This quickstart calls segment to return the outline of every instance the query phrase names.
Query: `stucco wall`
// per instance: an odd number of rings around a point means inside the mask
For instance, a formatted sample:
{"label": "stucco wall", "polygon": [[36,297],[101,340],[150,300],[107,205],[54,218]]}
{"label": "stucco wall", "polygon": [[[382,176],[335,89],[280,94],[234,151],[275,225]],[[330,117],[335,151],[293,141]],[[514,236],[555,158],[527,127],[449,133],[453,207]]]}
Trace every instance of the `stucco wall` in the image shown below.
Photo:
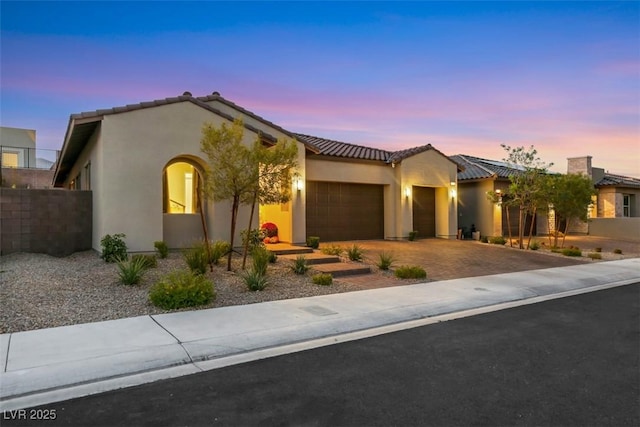
{"label": "stucco wall", "polygon": [[589,231],[589,235],[603,237],[640,242],[640,217],[633,218],[594,218],[588,221]]}
{"label": "stucco wall", "polygon": [[458,227],[470,231],[473,224],[475,224],[476,230],[480,232],[481,236],[493,236],[496,232],[494,223],[496,212],[500,213],[499,210],[501,208],[487,199],[487,193],[493,190],[494,180],[486,180],[470,182],[458,182],[458,195],[459,199],[458,212]]}

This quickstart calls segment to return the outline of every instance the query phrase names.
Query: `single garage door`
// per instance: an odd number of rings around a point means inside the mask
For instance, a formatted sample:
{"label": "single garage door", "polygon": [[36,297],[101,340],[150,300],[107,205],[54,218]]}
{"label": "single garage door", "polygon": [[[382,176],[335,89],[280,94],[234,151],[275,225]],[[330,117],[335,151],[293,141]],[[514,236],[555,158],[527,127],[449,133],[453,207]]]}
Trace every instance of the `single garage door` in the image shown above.
{"label": "single garage door", "polygon": [[435,237],[436,233],[435,208],[435,188],[414,186],[412,189],[413,199],[413,229],[418,232],[418,237]]}
{"label": "single garage door", "polygon": [[380,239],[384,238],[384,212],[383,185],[343,183],[313,181],[308,181],[306,199],[306,218],[307,236],[318,236],[323,241]]}

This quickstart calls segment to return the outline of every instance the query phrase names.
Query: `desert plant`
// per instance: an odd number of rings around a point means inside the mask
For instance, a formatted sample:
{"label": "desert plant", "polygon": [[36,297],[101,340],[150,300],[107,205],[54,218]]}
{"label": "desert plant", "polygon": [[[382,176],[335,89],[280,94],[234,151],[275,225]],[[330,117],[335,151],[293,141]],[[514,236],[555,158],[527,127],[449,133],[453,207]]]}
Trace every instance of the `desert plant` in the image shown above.
{"label": "desert plant", "polygon": [[342,254],[343,250],[342,246],[331,244],[321,248],[321,252],[326,255],[330,255],[339,256]]}
{"label": "desert plant", "polygon": [[413,241],[417,238],[418,232],[419,231],[411,231],[410,233],[409,231],[408,239],[409,241]]}
{"label": "desert plant", "polygon": [[144,265],[145,269],[156,268],[157,266],[157,259],[155,255],[145,254],[136,254],[131,257],[131,261],[137,260],[141,260],[141,261]]}
{"label": "desert plant", "polygon": [[481,236],[480,242],[481,241],[483,243],[488,243],[489,241],[489,237],[487,236]]}
{"label": "desert plant", "polygon": [[298,255],[295,260],[291,267],[295,274],[297,274],[302,275],[306,273],[309,268],[307,264],[306,256],[302,255]]}
{"label": "desert plant", "polygon": [[264,289],[268,285],[268,281],[265,275],[253,268],[252,268],[247,271],[242,272],[241,276],[250,291],[260,291]]}
{"label": "desert plant", "polygon": [[561,253],[566,256],[574,257],[578,257],[582,256],[582,253],[580,249],[571,247],[572,248],[565,248],[561,250]]}
{"label": "desert plant", "polygon": [[168,245],[163,241],[154,241],[154,246],[160,258],[164,259],[167,258],[169,250]]}
{"label": "desert plant", "polygon": [[194,274],[198,274],[203,275],[206,273],[207,264],[207,256],[206,251],[204,245],[199,244],[187,249],[182,252],[183,257],[189,268]]}
{"label": "desert plant", "polygon": [[112,235],[106,234],[101,240],[102,253],[100,257],[109,263],[128,259],[126,244],[123,239],[127,236],[121,233]]}
{"label": "desert plant", "polygon": [[613,252],[615,254],[621,254],[623,253],[622,250],[617,248],[618,249],[614,249]]}
{"label": "desert plant", "polygon": [[602,257],[601,253],[600,253],[594,252],[596,253],[589,253],[587,256],[590,258],[594,260],[598,259],[602,259]]}
{"label": "desert plant", "polygon": [[529,249],[536,251],[537,250],[540,248],[540,244],[539,243],[534,241],[530,244]]}
{"label": "desert plant", "polygon": [[316,236],[311,236],[307,238],[306,242],[307,246],[312,248],[313,249],[318,249],[320,242],[320,238]]}
{"label": "desert plant", "polygon": [[333,282],[333,278],[331,274],[325,273],[320,273],[312,276],[312,280],[314,284],[325,286],[330,286]]}
{"label": "desert plant", "polygon": [[276,263],[277,259],[277,255],[276,253],[272,251],[268,251],[269,257],[268,259],[269,263]]}
{"label": "desert plant", "polygon": [[348,256],[351,261],[361,261],[362,259],[362,250],[357,244],[353,244],[350,248],[347,249],[347,254]]}
{"label": "desert plant", "polygon": [[251,254],[252,256],[253,266],[253,270],[257,273],[266,277],[268,262],[269,264],[270,252],[262,246],[255,246]]}
{"label": "desert plant", "polygon": [[600,247],[596,247],[595,249],[594,247],[594,252],[600,253],[601,251],[602,253],[602,248]]}
{"label": "desert plant", "polygon": [[157,306],[164,309],[176,309],[204,305],[215,299],[215,292],[213,283],[203,275],[195,275],[189,271],[185,270],[177,270],[160,279],[150,290],[149,297],[152,303]]}
{"label": "desert plant", "polygon": [[146,259],[142,257],[134,257],[129,260],[121,260],[117,261],[118,273],[119,278],[122,284],[127,285],[133,285],[139,283],[146,270],[148,269]]}
{"label": "desert plant", "polygon": [[506,239],[502,236],[493,236],[489,238],[489,243],[498,245],[502,245],[506,244]]}
{"label": "desert plant", "polygon": [[402,279],[419,278],[427,278],[427,273],[423,268],[419,266],[402,266],[397,268],[394,272],[395,276]]}
{"label": "desert plant", "polygon": [[394,262],[393,255],[389,253],[387,253],[383,251],[383,252],[379,253],[379,261],[376,265],[382,270],[389,270],[393,263]]}
{"label": "desert plant", "polygon": [[222,240],[218,240],[210,244],[210,249],[209,254],[210,258],[210,262],[217,265],[220,259],[230,251],[231,251],[230,243]]}

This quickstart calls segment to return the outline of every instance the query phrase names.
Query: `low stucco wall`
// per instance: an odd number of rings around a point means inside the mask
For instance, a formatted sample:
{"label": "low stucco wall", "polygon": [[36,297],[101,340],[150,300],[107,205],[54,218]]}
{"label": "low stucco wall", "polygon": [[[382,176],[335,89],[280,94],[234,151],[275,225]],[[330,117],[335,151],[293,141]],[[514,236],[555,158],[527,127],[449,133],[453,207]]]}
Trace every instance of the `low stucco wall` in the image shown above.
{"label": "low stucco wall", "polygon": [[91,249],[92,237],[92,195],[90,191],[15,189],[0,188],[0,256],[18,252],[45,253],[55,256],[66,256],[74,252]]}
{"label": "low stucco wall", "polygon": [[589,235],[601,237],[605,237],[626,240],[640,241],[640,217],[630,217],[626,218],[593,218],[588,221]]}

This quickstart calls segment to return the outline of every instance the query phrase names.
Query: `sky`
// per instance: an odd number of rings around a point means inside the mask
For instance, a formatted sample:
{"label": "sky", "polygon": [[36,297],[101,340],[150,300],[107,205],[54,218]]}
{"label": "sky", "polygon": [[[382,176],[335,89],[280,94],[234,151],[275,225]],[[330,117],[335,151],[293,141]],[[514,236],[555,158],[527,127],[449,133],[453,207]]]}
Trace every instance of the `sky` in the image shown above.
{"label": "sky", "polygon": [[566,172],[567,157],[593,156],[593,165],[618,174],[640,177],[640,2],[222,2],[206,1],[14,2],[0,1],[0,126],[36,129],[38,148],[61,149],[70,114],[177,96],[188,90],[196,97],[218,92],[225,98],[290,131],[393,151],[429,143],[446,155],[465,154],[501,161],[507,154],[501,145],[535,147],[542,162],[555,164],[550,170]]}

